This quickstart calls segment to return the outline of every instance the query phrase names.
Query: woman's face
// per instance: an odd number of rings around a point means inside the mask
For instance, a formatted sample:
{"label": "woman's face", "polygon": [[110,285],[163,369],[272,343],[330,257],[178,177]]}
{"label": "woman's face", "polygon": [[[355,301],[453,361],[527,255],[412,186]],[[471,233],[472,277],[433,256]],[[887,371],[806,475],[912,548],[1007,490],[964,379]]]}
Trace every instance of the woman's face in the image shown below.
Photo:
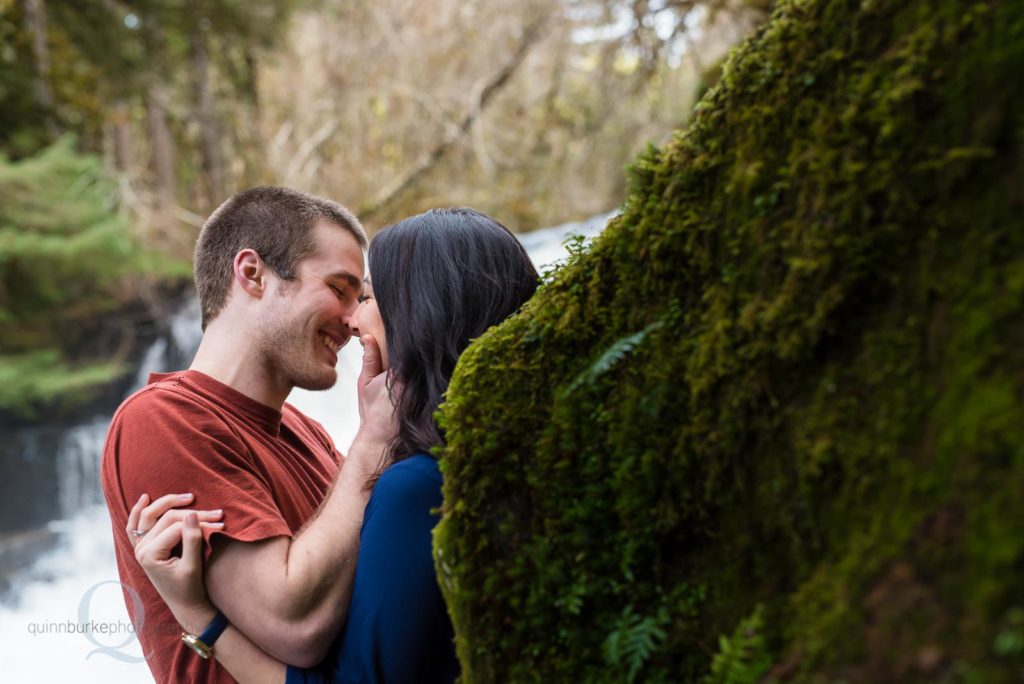
{"label": "woman's face", "polygon": [[357,308],[350,321],[350,326],[357,336],[370,335],[379,345],[383,370],[389,367],[384,327],[376,301],[373,296],[372,282],[367,278],[364,284],[364,293]]}

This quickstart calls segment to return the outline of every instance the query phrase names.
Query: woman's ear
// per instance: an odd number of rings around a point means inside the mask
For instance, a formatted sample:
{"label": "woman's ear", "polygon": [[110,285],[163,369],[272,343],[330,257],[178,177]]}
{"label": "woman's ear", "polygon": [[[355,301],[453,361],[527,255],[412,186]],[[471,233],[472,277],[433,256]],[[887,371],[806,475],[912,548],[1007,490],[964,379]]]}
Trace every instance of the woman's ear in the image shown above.
{"label": "woman's ear", "polygon": [[246,248],[236,254],[233,263],[234,276],[235,280],[246,293],[256,298],[261,298],[266,290],[266,265],[258,254],[252,248]]}

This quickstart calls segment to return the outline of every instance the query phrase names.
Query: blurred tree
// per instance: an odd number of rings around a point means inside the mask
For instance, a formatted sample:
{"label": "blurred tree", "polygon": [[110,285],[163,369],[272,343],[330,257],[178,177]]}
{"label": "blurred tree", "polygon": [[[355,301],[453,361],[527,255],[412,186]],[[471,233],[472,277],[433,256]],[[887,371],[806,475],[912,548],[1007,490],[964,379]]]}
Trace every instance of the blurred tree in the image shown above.
{"label": "blurred tree", "polygon": [[[255,147],[255,138],[229,134],[236,129],[254,129],[251,123],[236,127],[238,120],[253,118],[257,54],[276,46],[285,33],[290,14],[309,3],[304,0],[285,0],[180,2],[173,0],[110,0],[87,3],[48,3],[43,0],[0,1],[0,35],[4,40],[3,61],[12,67],[0,80],[0,101],[10,118],[0,135],[0,150],[16,158],[35,152],[59,133],[74,133],[84,151],[105,151],[110,164],[124,174],[124,200],[139,214],[143,224],[158,223],[164,230],[146,236],[157,240],[162,248],[179,249],[181,227],[175,220],[193,224],[233,189],[231,159],[252,160],[252,154],[233,155],[240,142]],[[256,172],[239,174],[251,178]]]}
{"label": "blurred tree", "polygon": [[[578,218],[615,207],[625,192],[622,167],[646,142],[663,140],[687,115],[703,62],[723,53],[759,13],[741,2],[642,3],[638,0],[511,0],[505,3],[453,0],[100,0],[78,4],[51,0],[0,0],[0,152],[8,168],[71,167],[100,158],[111,216],[118,215],[123,239],[178,262],[189,259],[197,230],[208,213],[234,190],[259,183],[283,184],[330,196],[365,212],[370,228],[431,206],[466,203],[491,212],[517,231]],[[52,290],[53,301],[28,296],[0,331],[3,353],[33,345],[65,350],[60,331],[40,322],[73,306],[74,291],[89,292],[96,275],[85,259],[62,262],[64,288]],[[52,187],[19,184],[16,203],[2,209],[9,245],[39,238],[18,210],[23,206],[53,206],[51,220],[64,227],[70,245],[89,224],[66,222],[68,183]],[[143,300],[155,290],[145,262],[126,261],[136,271],[115,304],[100,297],[92,314],[110,315],[133,297]],[[7,284],[38,282],[45,264],[4,254]],[[77,143],[48,148],[61,135],[72,135]],[[38,305],[38,320],[28,315]]]}
{"label": "blurred tree", "polygon": [[[168,276],[184,282],[195,233],[204,215],[233,188],[231,159],[253,159],[253,155],[232,155],[241,144],[254,148],[256,137],[225,136],[224,132],[245,128],[236,123],[254,118],[255,53],[273,46],[284,34],[288,15],[303,4],[302,0],[180,2],[176,0],[111,0],[83,3],[48,2],[44,0],[0,0],[0,282],[0,408],[24,411],[56,397],[85,397],[82,389],[115,377],[132,349],[130,324],[140,301],[146,302]],[[147,258],[149,253],[161,253],[165,259]]]}
{"label": "blurred tree", "polygon": [[64,138],[37,155],[14,163],[0,157],[0,409],[31,413],[40,403],[72,392],[81,398],[94,385],[112,380],[122,372],[124,358],[106,358],[96,362],[96,337],[107,339],[127,354],[132,329],[105,330],[103,315],[124,307],[133,299],[133,289],[123,286],[140,273],[181,277],[188,272],[187,263],[176,263],[148,254],[132,241],[126,216],[118,209],[116,186],[108,179],[98,158],[75,153],[71,139]]}
{"label": "blurred tree", "polygon": [[[266,156],[267,176],[275,182],[318,191],[360,208],[372,227],[438,204],[471,204],[490,211],[517,230],[590,216],[616,206],[624,193],[623,165],[649,141],[661,141],[686,118],[704,64],[712,63],[762,15],[763,7],[737,2],[688,3],[661,7],[608,0],[519,1],[500,4],[446,0],[420,3],[409,0],[326,2],[299,16],[289,42],[293,49],[261,72],[261,122],[271,143]],[[649,24],[664,24],[671,15],[678,28],[666,33],[645,33]],[[645,57],[637,45],[661,39],[665,45]]]}
{"label": "blurred tree", "polygon": [[0,134],[0,150],[15,158],[34,152],[61,132],[75,133],[85,151],[100,152],[122,174],[122,199],[137,214],[144,238],[160,249],[185,256],[203,216],[235,188],[259,182],[277,182],[336,196],[384,221],[438,203],[472,203],[493,211],[520,228],[565,220],[609,209],[624,192],[621,167],[645,142],[662,140],[684,118],[702,62],[713,61],[764,12],[766,0],[519,0],[499,5],[477,2],[389,0],[262,0],[244,3],[234,0],[108,0],[91,3],[3,0],[0,4],[0,31],[4,44],[0,96],[7,125]]}
{"label": "blurred tree", "polygon": [[46,129],[40,125],[47,113],[39,98],[36,88],[38,79],[32,37],[27,28],[28,21],[21,7],[8,1],[0,2],[0,93],[0,146],[12,156],[21,156],[46,144]]}
{"label": "blurred tree", "polygon": [[57,130],[51,114],[54,102],[53,93],[50,83],[50,54],[47,35],[46,13],[44,0],[25,0],[25,21],[27,30],[31,37],[34,66],[33,86],[37,103],[44,112],[44,125],[48,133],[52,136],[56,136]]}

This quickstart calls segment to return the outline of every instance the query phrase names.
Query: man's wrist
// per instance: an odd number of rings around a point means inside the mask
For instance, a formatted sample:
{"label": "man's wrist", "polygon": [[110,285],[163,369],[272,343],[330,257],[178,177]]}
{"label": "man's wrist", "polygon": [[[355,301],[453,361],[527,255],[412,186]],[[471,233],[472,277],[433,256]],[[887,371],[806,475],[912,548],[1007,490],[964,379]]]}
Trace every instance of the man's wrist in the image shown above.
{"label": "man's wrist", "polygon": [[350,452],[354,452],[357,449],[363,450],[369,452],[381,453],[387,446],[394,436],[387,437],[380,435],[375,435],[370,431],[360,429],[354,438]]}
{"label": "man's wrist", "polygon": [[348,469],[350,464],[355,467],[350,470],[355,470],[357,475],[364,479],[372,475],[380,466],[383,462],[385,452],[388,446],[388,440],[381,439],[357,434],[348,453],[343,470]]}

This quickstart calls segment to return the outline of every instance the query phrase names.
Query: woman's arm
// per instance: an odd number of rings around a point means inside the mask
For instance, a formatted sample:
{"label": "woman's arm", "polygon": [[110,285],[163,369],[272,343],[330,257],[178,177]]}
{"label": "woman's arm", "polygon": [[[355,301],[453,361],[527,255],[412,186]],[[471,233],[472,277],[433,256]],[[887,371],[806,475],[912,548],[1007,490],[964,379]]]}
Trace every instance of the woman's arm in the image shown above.
{"label": "woman's arm", "polygon": [[[130,511],[126,532],[135,544],[135,556],[185,632],[199,635],[218,613],[207,597],[202,577],[202,526],[223,526],[224,523],[200,522],[199,516],[210,517],[214,512],[170,510],[177,500],[173,497],[164,497],[148,507],[148,497],[144,494]],[[257,647],[237,629],[229,626],[216,642],[213,653],[220,664],[237,680],[243,684],[281,684],[285,682],[286,666]],[[148,518],[158,517],[157,521],[141,538],[134,534],[144,510]],[[180,543],[182,548],[181,557],[172,557],[171,552]]]}

